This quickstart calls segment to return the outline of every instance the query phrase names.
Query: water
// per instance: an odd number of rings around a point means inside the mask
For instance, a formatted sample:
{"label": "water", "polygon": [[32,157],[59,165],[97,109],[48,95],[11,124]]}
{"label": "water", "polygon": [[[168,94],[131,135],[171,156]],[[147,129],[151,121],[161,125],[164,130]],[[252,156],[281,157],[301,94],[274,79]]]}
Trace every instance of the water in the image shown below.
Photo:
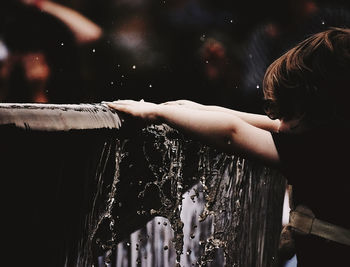
{"label": "water", "polygon": [[[0,111],[2,136],[8,137],[0,139],[3,195],[2,208],[5,217],[3,229],[4,252],[14,265],[47,266],[210,266],[270,266],[275,256],[280,228],[284,193],[284,181],[277,172],[235,156],[226,155],[192,140],[165,125],[153,126],[141,129],[131,122],[116,119],[105,107],[91,105],[80,107],[75,106],[15,105],[2,105]],[[79,125],[74,126],[74,120],[81,118]]]}
{"label": "water", "polygon": [[[135,164],[127,168],[132,173],[142,165],[151,173],[144,172],[139,176],[125,178],[121,166],[120,179],[129,179],[132,188],[139,179],[146,182],[138,183],[137,197],[142,203],[134,215],[147,224],[123,239],[109,253],[113,260],[107,262],[109,266],[228,266],[271,266],[276,252],[281,219],[284,190],[284,181],[277,172],[268,169],[258,164],[249,162],[244,159],[220,153],[199,143],[190,141],[172,129],[165,126],[149,126],[136,137],[145,140],[136,147],[133,138],[125,141],[124,148],[142,150],[144,162],[139,163],[134,158],[130,159]],[[123,151],[124,160],[128,162],[131,151]],[[123,213],[118,209],[124,206],[116,206],[113,216]],[[113,245],[118,239],[118,227],[114,233]],[[128,202],[119,198],[116,189],[115,201]],[[100,259],[100,265],[106,264],[103,255]],[[155,200],[149,207],[142,204]]]}

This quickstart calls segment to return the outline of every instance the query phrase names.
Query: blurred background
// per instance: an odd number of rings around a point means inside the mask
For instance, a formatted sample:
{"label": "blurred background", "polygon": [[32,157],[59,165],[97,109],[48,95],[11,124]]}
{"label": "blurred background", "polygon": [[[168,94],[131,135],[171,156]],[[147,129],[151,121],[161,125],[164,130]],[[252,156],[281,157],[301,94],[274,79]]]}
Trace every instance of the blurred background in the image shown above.
{"label": "blurred background", "polygon": [[130,99],[160,102],[179,99],[188,99],[206,104],[215,104],[246,111],[262,113],[262,81],[264,73],[269,64],[298,42],[311,34],[332,26],[350,27],[349,2],[344,0],[313,1],[309,0],[247,0],[243,1],[225,0],[108,0],[101,1],[91,0],[18,0],[2,2],[0,8],[0,102],[82,103],[86,102],[93,103],[121,99]]}

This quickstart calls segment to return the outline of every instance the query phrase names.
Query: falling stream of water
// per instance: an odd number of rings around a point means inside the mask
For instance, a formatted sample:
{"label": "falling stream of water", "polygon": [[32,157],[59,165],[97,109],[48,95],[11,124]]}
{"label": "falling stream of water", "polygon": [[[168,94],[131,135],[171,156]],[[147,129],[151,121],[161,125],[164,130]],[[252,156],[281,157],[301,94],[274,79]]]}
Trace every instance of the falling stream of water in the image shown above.
{"label": "falling stream of water", "polygon": [[[2,151],[1,155],[3,188],[7,188],[3,195],[7,201],[3,211],[12,220],[5,220],[7,233],[3,238],[9,260],[15,257],[19,266],[95,266],[125,267],[134,266],[202,266],[271,267],[275,257],[280,232],[285,180],[277,172],[254,162],[223,153],[190,139],[166,125],[152,125],[141,129],[126,120],[119,129],[120,123],[110,111],[101,105],[63,106],[28,105],[24,106],[2,105],[0,109],[0,121],[1,133],[10,137],[0,139]],[[76,127],[73,122],[80,120]],[[16,256],[21,250],[21,257]]]}
{"label": "falling stream of water", "polygon": [[[136,139],[145,140],[135,146],[133,138],[125,141],[124,148],[128,147],[129,151],[119,151],[117,157],[118,165],[123,165],[122,161],[129,161],[130,151],[142,150],[144,162],[140,164],[133,158],[125,171],[119,166],[117,171],[121,176],[114,179],[129,179],[130,184],[138,183],[137,197],[143,204],[145,199],[157,199],[152,205],[141,204],[134,212],[136,217],[140,217],[141,221],[153,218],[145,225],[117,243],[119,231],[111,228],[113,238],[109,252],[99,258],[99,265],[115,266],[120,267],[131,266],[271,266],[274,260],[278,239],[278,233],[280,229],[284,181],[277,172],[235,156],[220,153],[211,148],[189,140],[169,127],[163,125],[146,127]],[[124,205],[128,206],[127,201],[118,197],[118,189],[113,189],[116,195],[110,194],[111,198],[119,203],[114,210],[109,208],[107,214],[111,221],[123,213],[117,210]],[[122,175],[129,170],[133,174],[133,169],[143,166],[148,169],[151,178],[145,178],[148,172],[143,172],[140,176]]]}

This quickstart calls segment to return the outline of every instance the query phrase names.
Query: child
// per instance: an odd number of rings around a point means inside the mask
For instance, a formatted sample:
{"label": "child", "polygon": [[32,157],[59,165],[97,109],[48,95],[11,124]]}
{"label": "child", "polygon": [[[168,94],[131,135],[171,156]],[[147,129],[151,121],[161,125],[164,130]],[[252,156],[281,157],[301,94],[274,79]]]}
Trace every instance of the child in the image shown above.
{"label": "child", "polygon": [[347,170],[348,161],[346,156],[349,150],[350,138],[349,116],[350,104],[346,96],[350,86],[350,29],[332,28],[311,36],[290,50],[270,65],[266,72],[263,85],[267,116],[241,112],[214,106],[205,106],[189,101],[183,100],[159,104],[150,103],[142,101],[122,100],[109,103],[110,107],[152,123],[166,123],[175,128],[227,152],[258,160],[273,167],[279,168],[293,187],[293,201],[290,225],[295,243],[298,266],[343,266],[348,264],[348,256],[350,252],[350,219],[347,213],[350,193],[350,177]]}

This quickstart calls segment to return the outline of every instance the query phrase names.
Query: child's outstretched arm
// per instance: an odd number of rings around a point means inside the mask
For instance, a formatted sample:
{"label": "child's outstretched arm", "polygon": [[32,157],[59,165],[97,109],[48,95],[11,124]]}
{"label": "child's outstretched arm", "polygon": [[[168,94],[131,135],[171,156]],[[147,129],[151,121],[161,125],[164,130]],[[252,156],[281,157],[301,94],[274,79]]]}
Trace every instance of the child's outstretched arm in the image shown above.
{"label": "child's outstretched arm", "polygon": [[192,101],[186,100],[179,100],[175,101],[171,101],[162,104],[167,105],[178,105],[189,108],[202,110],[222,112],[235,115],[243,120],[248,123],[256,127],[269,131],[273,132],[277,132],[280,126],[280,122],[278,119],[274,120],[270,119],[269,117],[265,115],[249,113],[245,112],[238,111],[218,106],[210,105],[203,105]]}
{"label": "child's outstretched arm", "polygon": [[112,108],[142,119],[151,123],[165,123],[179,130],[187,133],[226,152],[231,153],[239,154],[245,157],[250,157],[261,160],[266,163],[275,165],[279,163],[279,157],[270,132],[254,126],[246,122],[237,116],[233,114],[222,112],[192,109],[176,105],[161,105],[145,102],[140,102],[129,100],[121,100],[107,104]]}

